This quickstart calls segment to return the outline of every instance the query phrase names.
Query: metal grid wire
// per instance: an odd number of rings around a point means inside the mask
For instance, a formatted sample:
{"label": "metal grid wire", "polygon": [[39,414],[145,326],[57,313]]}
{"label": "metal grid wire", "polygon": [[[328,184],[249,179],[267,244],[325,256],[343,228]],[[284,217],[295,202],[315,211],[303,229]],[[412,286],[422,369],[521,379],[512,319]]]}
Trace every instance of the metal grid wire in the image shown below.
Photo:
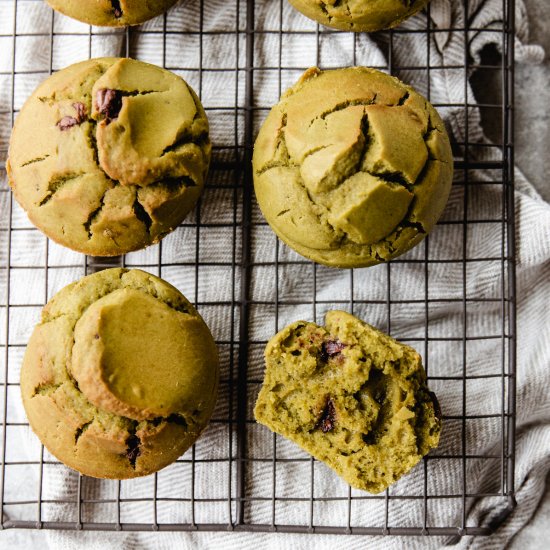
{"label": "metal grid wire", "polygon": [[[257,427],[250,412],[261,383],[263,339],[257,337],[251,320],[259,310],[272,318],[273,333],[284,325],[289,306],[307,305],[313,320],[320,321],[329,302],[318,295],[327,270],[290,253],[273,235],[271,259],[259,258],[256,248],[258,236],[270,231],[256,207],[252,185],[251,158],[254,137],[271,104],[262,104],[254,94],[258,77],[276,80],[280,94],[306,67],[295,67],[284,53],[284,44],[315,41],[317,65],[323,67],[321,45],[346,35],[353,64],[357,58],[357,36],[333,31],[314,25],[296,30],[285,26],[288,4],[280,0],[268,19],[258,17],[256,3],[236,0],[226,3],[233,30],[207,26],[204,1],[187,1],[175,7],[185,16],[173,21],[172,12],[138,28],[110,30],[72,24],[38,0],[0,0],[0,86],[10,108],[0,112],[1,207],[2,347],[3,373],[1,389],[2,430],[0,508],[3,527],[108,530],[213,530],[380,534],[433,534],[442,535],[489,534],[498,524],[485,527],[466,524],[466,511],[471,500],[484,495],[508,504],[507,513],[514,507],[515,334],[512,106],[514,1],[503,1],[503,25],[497,29],[504,51],[500,64],[474,64],[465,51],[466,75],[473,69],[490,73],[500,80],[501,99],[482,107],[502,119],[501,161],[470,162],[470,155],[477,143],[459,143],[464,159],[454,163],[463,175],[453,185],[463,187],[463,211],[460,219],[439,222],[463,242],[461,258],[433,257],[429,238],[402,259],[364,271],[350,270],[347,295],[330,299],[331,304],[360,314],[367,306],[383,312],[386,330],[421,351],[431,385],[454,384],[463,404],[459,414],[443,416],[444,424],[457,424],[461,439],[454,454],[433,453],[423,461],[423,488],[420,494],[392,494],[392,489],[377,497],[346,488],[342,495],[320,494],[316,487],[317,462],[303,453],[287,456],[282,439],[273,434],[269,454],[258,458],[252,443]],[[137,481],[102,481],[103,492],[97,493],[93,480],[74,475],[71,492],[49,495],[46,489],[64,467],[35,441],[21,412],[19,393],[19,369],[25,344],[45,302],[64,285],[84,275],[114,265],[142,268],[167,279],[193,300],[215,335],[223,361],[219,402],[209,430],[219,443],[217,454],[204,449],[200,441],[170,468],[181,473],[182,484],[166,488],[162,472]],[[204,194],[193,215],[160,244],[119,259],[95,259],[64,251],[32,227],[10,194],[4,174],[9,131],[21,105],[17,92],[29,93],[43,78],[71,62],[95,55],[98,45],[109,39],[120,40],[122,54],[140,58],[139,40],[154,45],[155,58],[147,59],[180,74],[199,92],[212,125],[213,162]],[[480,377],[498,383],[502,411],[493,415],[468,415],[467,383],[476,377],[466,367],[469,344],[484,343],[488,338],[501,341],[500,370]],[[494,220],[470,220],[468,195],[473,169],[493,175],[491,181],[501,187],[502,216]],[[503,280],[498,298],[468,298],[465,285],[471,265],[485,262],[498,262]],[[500,431],[501,451],[486,455],[469,455],[465,438],[467,422],[495,421]],[[473,302],[500,302],[501,314],[500,335],[470,334],[465,314]],[[430,332],[430,309],[439,303],[454,301],[461,305],[463,320],[456,337],[440,337]],[[474,225],[499,224],[502,236],[495,257],[470,258],[467,243]],[[430,298],[430,273],[439,263],[462,271],[462,294]],[[492,461],[500,479],[498,490],[473,493],[466,480],[466,461]],[[454,461],[462,464],[462,478],[454,492],[438,493],[430,484],[431,461]],[[425,74],[430,98],[429,72],[451,67],[395,67],[392,54],[394,42],[405,33],[436,33],[428,17],[428,28],[418,31],[399,29],[377,34],[386,45],[389,73],[405,69]],[[462,363],[460,376],[433,374],[431,350],[438,346],[453,346]],[[391,286],[410,266],[423,269],[425,285],[412,297],[395,299]],[[394,319],[408,308],[424,312],[423,334],[401,338]],[[278,56],[267,66],[256,66],[255,41],[262,33],[278,43]],[[296,493],[280,498],[277,483],[281,469],[295,467],[304,481]],[[432,522],[430,509],[452,501],[460,503],[461,514],[438,525]],[[379,504],[379,523],[364,525],[356,504],[368,498]],[[307,294],[286,296],[280,282],[289,275],[308,279]],[[18,53],[23,45],[35,42],[38,58],[31,69],[21,69]],[[196,56],[183,62],[169,55],[174,41],[188,41]],[[397,506],[417,509],[415,525],[401,525],[392,518]],[[204,495],[204,479],[220,470],[225,471],[224,486]],[[301,523],[289,526],[278,519],[283,508],[300,510]],[[39,29],[28,27],[28,15],[46,11],[48,24]],[[331,525],[331,507],[345,507],[347,520],[341,525]],[[270,483],[259,488],[252,482],[257,468],[269,471]],[[227,50],[224,65],[211,65],[211,48]],[[265,299],[254,291],[257,280],[270,281],[271,294]],[[178,521],[162,522],[162,509],[181,509]],[[374,280],[382,281],[383,291],[372,297],[364,289]],[[219,72],[225,75],[223,90],[205,84]],[[266,508],[269,521],[257,522],[253,511]],[[489,30],[467,28],[457,29],[467,37]],[[205,260],[204,250],[214,247],[216,260]],[[30,456],[21,449],[28,441],[35,442]],[[233,139],[218,142],[216,138],[221,131]],[[474,105],[467,101],[459,106],[466,111]],[[210,204],[224,204],[213,213]],[[431,40],[426,40],[429,64]]]}

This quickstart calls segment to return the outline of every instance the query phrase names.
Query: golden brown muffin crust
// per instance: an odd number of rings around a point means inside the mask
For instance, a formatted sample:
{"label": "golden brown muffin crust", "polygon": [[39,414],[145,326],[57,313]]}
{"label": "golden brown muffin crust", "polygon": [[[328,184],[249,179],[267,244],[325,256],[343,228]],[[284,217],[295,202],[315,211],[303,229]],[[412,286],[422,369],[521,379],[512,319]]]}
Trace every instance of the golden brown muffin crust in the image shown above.
{"label": "golden brown muffin crust", "polygon": [[410,87],[395,78],[376,70],[363,67],[324,71],[315,68],[308,70],[271,110],[256,139],[253,158],[254,186],[259,205],[267,221],[278,236],[295,251],[312,260],[332,267],[364,267],[394,258],[418,243],[433,227],[445,207],[452,181],[452,152],[444,124],[431,104]]}
{"label": "golden brown muffin crust", "polygon": [[21,371],[21,389],[23,402],[31,427],[51,453],[67,465],[88,476],[121,479],[147,475],[173,462],[191,446],[207,425],[216,401],[219,371],[217,349],[207,326],[191,304],[173,287],[159,278],[138,270],[111,269],[88,276],[64,288],[48,302],[28,344]]}
{"label": "golden brown muffin crust", "polygon": [[63,14],[88,24],[100,26],[112,26],[117,27],[140,24],[164,12],[177,2],[177,0],[45,0],[51,7]]}
{"label": "golden brown muffin crust", "polygon": [[415,14],[427,5],[430,0],[289,0],[290,4],[305,15],[323,25],[337,29],[358,32],[362,31],[371,32],[395,27],[408,18]]}
{"label": "golden brown muffin crust", "polygon": [[56,73],[43,82],[26,102],[15,123],[11,139],[7,167],[9,182],[16,198],[35,225],[56,242],[80,252],[95,256],[119,255],[157,242],[179,224],[195,204],[203,188],[209,165],[211,149],[206,115],[197,96],[180,77],[159,67],[130,59],[99,58],[72,65]]}

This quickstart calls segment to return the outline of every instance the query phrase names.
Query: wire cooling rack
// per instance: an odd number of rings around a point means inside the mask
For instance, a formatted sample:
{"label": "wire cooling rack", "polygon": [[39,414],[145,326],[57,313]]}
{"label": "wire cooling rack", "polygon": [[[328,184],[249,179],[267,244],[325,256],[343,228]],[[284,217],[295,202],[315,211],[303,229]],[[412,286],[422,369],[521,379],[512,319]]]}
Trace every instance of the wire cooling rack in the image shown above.
{"label": "wire cooling rack", "polygon": [[[425,75],[430,97],[429,71],[460,69],[484,71],[500,82],[500,98],[482,107],[502,120],[501,141],[494,146],[502,154],[497,161],[473,161],[475,148],[483,145],[469,140],[456,144],[458,177],[453,184],[464,196],[459,219],[443,220],[436,229],[464,242],[459,257],[445,258],[432,254],[429,237],[410,254],[388,264],[364,270],[349,270],[349,284],[344,295],[326,297],[332,271],[296,256],[273,236],[254,203],[251,168],[252,145],[259,125],[278,96],[307,66],[296,66],[287,51],[314,43],[314,63],[324,67],[324,51],[338,40],[347,41],[348,65],[358,61],[357,36],[324,29],[298,16],[299,27],[287,24],[292,8],[285,2],[225,1],[224,26],[212,25],[209,2],[186,0],[166,15],[137,28],[115,30],[87,27],[55,13],[39,0],[0,0],[0,151],[2,185],[0,191],[2,378],[0,401],[2,411],[0,508],[2,527],[101,530],[217,530],[357,534],[442,535],[489,534],[514,507],[515,339],[513,161],[512,129],[514,0],[502,2],[502,23],[489,29],[460,28],[467,39],[484,32],[497,33],[503,52],[500,64],[475,63],[466,53],[457,68],[430,65],[431,40],[427,40],[426,67],[397,67],[393,61],[393,44],[407,32],[432,37],[437,31],[429,19],[426,29],[385,31],[376,35],[386,48],[387,64],[381,68],[398,75],[401,70]],[[139,481],[99,481],[69,473],[32,436],[19,401],[19,370],[25,344],[45,302],[60,288],[85,274],[115,265],[143,268],[167,279],[194,301],[215,335],[222,359],[220,399],[208,432],[197,444],[169,468]],[[6,182],[5,167],[9,131],[24,99],[45,76],[72,62],[103,53],[105,43],[114,54],[127,55],[159,64],[180,74],[198,91],[210,118],[213,143],[213,161],[205,192],[194,214],[160,244],[119,259],[87,259],[53,244],[32,226],[12,198]],[[266,339],[256,325],[258,318],[268,318],[272,334],[287,322],[289,308],[302,305],[317,322],[329,305],[361,313],[368,307],[378,315],[378,324],[421,351],[432,386],[455,383],[460,411],[443,419],[457,439],[453,452],[430,454],[421,465],[419,490],[411,494],[393,490],[374,496],[344,487],[337,495],[317,488],[319,463],[270,433],[266,451],[259,457],[255,445],[259,429],[250,413],[261,382],[262,354]],[[482,184],[470,175],[474,169],[500,188],[502,217],[477,221],[469,216],[469,188]],[[471,299],[465,292],[471,266],[496,261],[503,281],[498,297]],[[502,410],[492,415],[468,415],[467,385],[477,377],[497,384]],[[467,422],[494,422],[500,436],[500,447],[489,454],[471,455],[465,445]],[[471,344],[484,344],[488,338],[501,343],[497,370],[474,377],[466,367]],[[466,325],[466,310],[486,303],[501,304],[497,335],[471,334]],[[495,224],[502,229],[494,257],[473,258],[466,243],[476,224]],[[461,315],[453,337],[440,337],[432,332],[432,311],[438,304],[456,302]],[[462,272],[460,293],[430,297],[430,275],[441,266]],[[467,508],[478,497],[491,497],[504,512],[488,526],[467,523]],[[468,461],[492,464],[498,483],[489,489],[472,491],[465,474]],[[460,465],[462,474],[453,490],[441,490],[431,484],[432,465],[449,461]],[[411,267],[424,273],[424,284],[413,296],[395,297],[392,287]],[[457,375],[434,374],[431,352],[441,346],[459,362]],[[409,310],[423,315],[423,334],[401,336],[399,320]],[[262,35],[275,43],[275,56],[266,64],[258,65],[255,43]],[[302,482],[281,495],[281,471],[294,468]],[[258,82],[271,81],[276,93],[271,101],[257,99]],[[365,501],[376,507],[378,520],[367,524],[358,506]],[[290,277],[304,282],[299,293],[287,294],[280,283]],[[456,510],[437,524],[432,518],[432,508]],[[416,510],[412,522],[404,523],[396,509]],[[186,41],[188,56],[173,55],[177,41]],[[474,108],[466,92],[464,103],[437,107]],[[29,61],[20,58],[29,48],[35,53]],[[40,20],[40,29],[28,24]],[[337,508],[343,520],[335,522]]]}

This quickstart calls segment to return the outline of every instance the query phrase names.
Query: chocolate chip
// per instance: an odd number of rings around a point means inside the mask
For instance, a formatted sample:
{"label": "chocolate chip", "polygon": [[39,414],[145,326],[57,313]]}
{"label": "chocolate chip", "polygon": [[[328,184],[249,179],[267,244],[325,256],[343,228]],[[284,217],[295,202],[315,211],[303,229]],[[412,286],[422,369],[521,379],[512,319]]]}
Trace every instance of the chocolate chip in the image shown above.
{"label": "chocolate chip", "polygon": [[383,404],[386,398],[386,389],[384,386],[380,386],[375,389],[374,393],[373,398],[379,405]]}
{"label": "chocolate chip", "polygon": [[66,116],[57,122],[57,125],[61,131],[66,131],[74,126],[79,125],[87,119],[87,110],[85,104],[78,102],[71,104],[76,111],[76,116]]}
{"label": "chocolate chip", "polygon": [[107,89],[99,89],[96,94],[96,107],[99,112],[104,115],[107,124],[118,117],[118,115],[122,107],[122,94],[119,90]]}
{"label": "chocolate chip", "polygon": [[57,122],[57,125],[61,131],[65,131],[79,124],[76,118],[70,116],[66,116]]}
{"label": "chocolate chip", "polygon": [[129,437],[126,441],[127,448],[126,451],[126,455],[132,467],[135,468],[136,460],[141,454],[141,447],[140,449],[141,442],[140,438],[134,434]]}
{"label": "chocolate chip", "polygon": [[376,430],[372,430],[366,434],[362,434],[362,439],[364,443],[368,445],[372,445],[376,443],[377,439],[376,440],[377,433],[374,431]]}
{"label": "chocolate chip", "polygon": [[186,421],[185,418],[178,414],[174,413],[167,417],[167,422],[176,424],[184,427],[185,428],[189,427]]}
{"label": "chocolate chip", "polygon": [[337,340],[328,340],[322,344],[321,349],[320,357],[323,362],[327,362],[329,358],[333,357],[341,353],[341,352],[347,345]]}
{"label": "chocolate chip", "polygon": [[76,114],[76,119],[79,124],[85,121],[87,117],[87,111],[86,107],[83,103],[79,102],[76,102],[72,104],[73,108],[76,110],[77,116]]}
{"label": "chocolate chip", "polygon": [[321,431],[324,433],[331,431],[334,427],[335,422],[336,418],[336,410],[333,401],[329,398],[321,416],[316,425],[316,427],[320,427]]}
{"label": "chocolate chip", "polygon": [[123,14],[119,0],[111,0],[111,3],[115,18],[120,18]]}
{"label": "chocolate chip", "polygon": [[428,393],[432,401],[434,407],[434,411],[435,417],[440,421],[442,417],[442,413],[440,405],[435,393],[428,391]]}

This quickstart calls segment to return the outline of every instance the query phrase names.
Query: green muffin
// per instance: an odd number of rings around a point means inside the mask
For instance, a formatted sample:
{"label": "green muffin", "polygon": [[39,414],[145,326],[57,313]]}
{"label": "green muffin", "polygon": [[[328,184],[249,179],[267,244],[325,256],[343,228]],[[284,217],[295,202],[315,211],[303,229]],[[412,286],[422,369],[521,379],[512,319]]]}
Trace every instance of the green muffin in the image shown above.
{"label": "green muffin", "polygon": [[38,87],[24,105],[15,123],[10,142],[7,172],[15,197],[35,225],[53,240],[76,251],[95,256],[120,255],[157,242],[180,224],[199,198],[207,175],[211,152],[206,115],[196,94],[179,76],[153,65],[125,58],[98,58],[72,65],[52,75]]}
{"label": "green muffin", "polygon": [[193,444],[207,425],[216,403],[219,373],[217,348],[208,328],[198,313],[182,294],[162,279],[141,271],[114,268],[96,273],[69,285],[56,294],[44,308],[41,321],[34,330],[27,347],[21,371],[21,389],[23,402],[31,427],[51,454],[70,467],[88,476],[122,479],[146,475],[155,472],[173,462]]}
{"label": "green muffin", "polygon": [[140,24],[163,13],[178,1],[176,0],[62,0],[45,0],[51,7],[63,14],[88,24],[99,26],[113,26],[117,27]]}
{"label": "green muffin", "polygon": [[428,5],[429,0],[349,0],[345,1],[335,0],[289,0],[290,4],[306,16],[325,26],[343,30],[359,32],[360,31],[372,32],[384,29],[393,28]]}
{"label": "green muffin", "polygon": [[259,205],[270,226],[285,243],[306,258],[333,267],[363,267],[389,260],[405,252],[422,240],[435,224],[443,211],[451,188],[453,169],[451,148],[443,122],[431,104],[411,87],[380,71],[362,67],[324,71],[309,69],[272,109],[260,130],[254,146],[253,164],[254,186]]}
{"label": "green muffin", "polygon": [[265,352],[266,368],[265,377],[254,411],[256,420],[273,431],[289,439],[332,468],[351,486],[374,493],[381,492],[413,468],[429,450],[438,446],[441,428],[441,414],[436,397],[428,388],[420,356],[416,351],[343,311],[331,311],[326,314],[325,327],[303,321],[294,322],[269,340]]}

